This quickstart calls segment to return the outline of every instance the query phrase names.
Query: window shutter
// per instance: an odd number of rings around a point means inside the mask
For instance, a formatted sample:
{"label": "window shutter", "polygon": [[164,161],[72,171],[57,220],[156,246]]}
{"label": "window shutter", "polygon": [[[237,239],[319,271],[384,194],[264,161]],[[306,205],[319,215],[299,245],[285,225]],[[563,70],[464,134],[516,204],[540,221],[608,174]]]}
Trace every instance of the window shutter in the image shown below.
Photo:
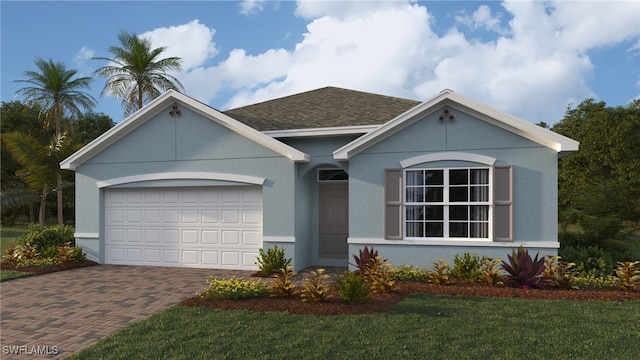
{"label": "window shutter", "polygon": [[509,242],[513,242],[513,167],[510,165],[496,165],[494,168],[493,200],[494,210],[493,218],[494,226],[494,241]]}
{"label": "window shutter", "polygon": [[385,207],[384,214],[384,229],[385,239],[394,240],[401,240],[403,227],[402,220],[402,213],[403,185],[402,181],[403,169],[385,169],[384,186]]}

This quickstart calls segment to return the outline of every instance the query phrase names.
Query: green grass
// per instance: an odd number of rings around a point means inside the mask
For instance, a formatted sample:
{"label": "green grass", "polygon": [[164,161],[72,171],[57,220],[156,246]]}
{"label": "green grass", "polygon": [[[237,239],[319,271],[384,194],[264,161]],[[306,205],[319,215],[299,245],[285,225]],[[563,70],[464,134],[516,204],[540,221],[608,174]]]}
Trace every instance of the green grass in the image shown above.
{"label": "green grass", "polygon": [[115,333],[93,346],[74,355],[69,359],[123,359],[127,358],[216,359],[361,359],[512,359],[516,358],[537,359],[562,359],[569,358],[592,359],[635,359],[640,351],[640,301],[610,302],[557,301],[459,297],[423,294],[416,294],[405,299],[386,313],[344,316],[311,316],[216,309],[173,307]]}
{"label": "green grass", "polygon": [[29,273],[16,271],[8,270],[3,270],[1,271],[0,272],[0,282],[8,281],[11,280],[30,276],[34,275],[33,273]]}
{"label": "green grass", "polygon": [[6,248],[12,245],[16,244],[19,237],[27,233],[28,227],[2,227],[0,230],[0,252],[4,256]]}
{"label": "green grass", "polygon": [[[20,236],[26,234],[29,228],[25,227],[2,227],[0,230],[0,256],[4,256],[6,248],[16,244]],[[6,271],[2,270],[0,273],[0,282],[2,282],[19,278],[33,275],[33,274],[15,271]]]}

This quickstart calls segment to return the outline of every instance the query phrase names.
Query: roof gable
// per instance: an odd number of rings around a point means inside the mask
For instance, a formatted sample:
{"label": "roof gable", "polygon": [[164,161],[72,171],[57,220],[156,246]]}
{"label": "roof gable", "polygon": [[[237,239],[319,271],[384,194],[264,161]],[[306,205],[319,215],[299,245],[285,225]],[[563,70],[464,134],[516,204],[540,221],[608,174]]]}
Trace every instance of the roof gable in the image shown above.
{"label": "roof gable", "polygon": [[447,89],[442,91],[436,96],[394,118],[376,129],[358,138],[334,152],[334,159],[339,160],[346,160],[370,147],[445,106],[449,106],[481,120],[518,135],[552,149],[563,155],[569,152],[577,151],[579,145],[577,141],[538,126],[465,97]]}
{"label": "roof gable", "polygon": [[169,90],[123,121],[60,163],[60,168],[73,170],[148,121],[160,112],[177,102],[208,119],[217,123],[290,159],[297,162],[309,162],[308,155],[252,128],[194,99],[173,90]]}
{"label": "roof gable", "polygon": [[335,128],[361,126],[380,125],[421,103],[417,101],[334,87],[326,87],[276,99],[225,111],[225,114],[260,131],[314,129],[331,127]]}

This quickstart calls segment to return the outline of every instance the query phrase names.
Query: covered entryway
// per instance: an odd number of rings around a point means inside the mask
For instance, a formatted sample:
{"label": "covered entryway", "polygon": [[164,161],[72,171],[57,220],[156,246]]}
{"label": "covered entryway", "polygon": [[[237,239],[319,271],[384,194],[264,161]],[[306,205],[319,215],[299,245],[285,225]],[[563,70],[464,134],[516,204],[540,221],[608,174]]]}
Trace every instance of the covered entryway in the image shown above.
{"label": "covered entryway", "polygon": [[349,222],[348,215],[348,183],[343,181],[329,182],[319,183],[319,257],[330,259],[346,259],[348,255],[348,249],[347,240],[349,232],[348,227]]}
{"label": "covered entryway", "polygon": [[257,268],[255,261],[262,243],[262,189],[257,186],[218,186],[214,187],[143,188],[123,188],[105,189],[105,263],[111,264],[173,266],[252,270]]}

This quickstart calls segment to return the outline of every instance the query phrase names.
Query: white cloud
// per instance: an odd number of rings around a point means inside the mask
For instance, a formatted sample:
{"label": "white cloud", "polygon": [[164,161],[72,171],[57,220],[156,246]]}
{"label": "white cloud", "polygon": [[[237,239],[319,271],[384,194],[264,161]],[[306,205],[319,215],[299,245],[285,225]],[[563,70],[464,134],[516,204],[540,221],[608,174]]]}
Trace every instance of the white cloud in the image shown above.
{"label": "white cloud", "polygon": [[[616,3],[615,7],[598,2],[564,2],[510,1],[503,3],[503,12],[493,12],[485,4],[475,8],[470,16],[459,16],[454,26],[443,34],[434,32],[434,17],[424,5],[406,2],[299,1],[295,15],[309,19],[303,38],[292,50],[272,49],[259,54],[248,54],[244,49],[234,49],[218,64],[208,64],[205,60],[215,55],[214,31],[195,21],[183,26],[193,30],[203,28],[211,35],[184,49],[194,66],[179,76],[189,94],[205,102],[223,96],[230,99],[223,109],[236,107],[325,86],[335,86],[421,100],[426,100],[446,88],[531,121],[552,123],[562,118],[567,105],[595,95],[587,83],[594,72],[587,50],[631,40],[637,49],[640,30],[637,25],[640,4],[633,2]],[[489,40],[470,39],[456,27],[461,24],[474,28],[487,30],[496,34]],[[511,20],[503,22],[503,14]]]}
{"label": "white cloud", "polygon": [[347,19],[353,17],[359,17],[377,11],[382,11],[400,6],[404,6],[408,1],[402,0],[372,1],[366,1],[354,0],[350,1],[340,0],[327,0],[323,1],[311,0],[298,0],[295,12],[295,15],[305,18],[311,19],[315,19],[323,17],[330,17],[340,19]]}
{"label": "white cloud", "polygon": [[92,59],[95,55],[95,51],[92,49],[83,46],[77,53],[73,60],[75,67],[80,68],[84,66],[87,60],[88,60]]}
{"label": "white cloud", "polygon": [[216,55],[218,51],[213,40],[215,30],[202,24],[196,19],[186,24],[175,26],[159,28],[139,35],[142,37],[149,37],[154,47],[164,46],[168,49],[163,53],[164,57],[172,57],[176,56],[182,58],[183,62],[183,70],[188,71],[194,68],[201,66]]}
{"label": "white cloud", "polygon": [[494,15],[488,5],[479,5],[477,10],[473,12],[472,16],[466,15],[459,15],[455,16],[456,21],[472,29],[476,29],[483,28],[489,31],[493,31],[502,34],[507,34],[506,30],[502,29],[501,25],[502,17],[500,13]]}
{"label": "white cloud", "polygon": [[249,15],[254,14],[263,10],[263,4],[264,4],[266,0],[245,0],[240,3],[240,13],[245,15]]}

